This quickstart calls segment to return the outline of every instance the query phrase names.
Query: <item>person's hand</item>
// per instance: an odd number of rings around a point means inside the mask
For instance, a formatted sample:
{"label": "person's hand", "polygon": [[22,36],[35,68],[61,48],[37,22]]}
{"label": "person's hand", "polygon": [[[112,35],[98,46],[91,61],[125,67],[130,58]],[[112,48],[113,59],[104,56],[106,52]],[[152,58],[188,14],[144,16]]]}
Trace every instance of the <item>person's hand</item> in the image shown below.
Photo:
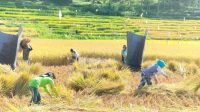
{"label": "person's hand", "polygon": [[168,76],[167,74],[166,79],[169,80],[169,75]]}
{"label": "person's hand", "polygon": [[54,97],[50,94],[48,95],[52,98]]}

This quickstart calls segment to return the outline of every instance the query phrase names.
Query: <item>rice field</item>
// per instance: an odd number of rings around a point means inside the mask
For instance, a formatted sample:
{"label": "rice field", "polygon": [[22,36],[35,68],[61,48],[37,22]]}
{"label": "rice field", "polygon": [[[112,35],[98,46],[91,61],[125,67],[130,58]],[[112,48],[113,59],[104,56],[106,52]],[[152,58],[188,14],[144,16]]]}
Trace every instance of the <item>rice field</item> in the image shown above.
{"label": "rice field", "polygon": [[148,39],[183,40],[199,40],[200,31],[199,20],[185,20],[187,21],[181,20],[162,20],[142,18],[119,17],[103,16],[97,16],[93,15],[83,16],[76,14],[72,16],[67,8],[63,8],[62,12],[64,16],[61,20],[58,16],[59,8],[57,7],[45,6],[46,8],[29,7],[23,8],[25,7],[17,7],[16,4],[11,3],[5,4],[0,5],[0,31],[9,33],[16,34],[18,28],[21,24],[25,29],[24,34],[25,37],[37,38],[72,39],[82,39],[80,40],[97,39],[105,40],[112,39],[125,39],[126,33],[130,31],[138,34],[143,35],[145,30],[147,29],[149,30]]}
{"label": "rice field", "polygon": [[[17,7],[18,4],[0,2],[0,31],[12,34],[16,34],[18,28],[21,24],[24,28],[24,32],[23,37],[29,37],[32,39],[31,44],[33,48],[30,55],[30,65],[26,65],[22,59],[22,52],[18,53],[17,69],[13,72],[8,65],[0,65],[0,111],[19,112],[81,112],[184,112],[200,112],[200,82],[199,78],[200,72],[200,41],[190,41],[199,39],[200,32],[199,20],[161,20],[142,18],[115,17],[87,15],[81,16],[77,14],[69,15],[67,8],[62,10],[64,17],[61,19],[57,18],[59,9],[51,6],[44,7],[43,9],[34,7]],[[148,66],[154,63],[156,59],[164,59],[168,66],[163,70],[171,76],[168,80],[159,75],[159,84],[154,84],[150,87],[146,87],[141,91],[135,91],[140,81],[140,71],[136,72],[131,71],[127,66],[121,63],[121,51],[122,45],[126,44],[126,33],[129,31],[142,35],[147,28],[149,30],[148,39],[145,46],[143,68]],[[41,88],[42,102],[40,105],[34,105],[30,107],[28,105],[31,95],[28,86],[28,81],[32,78],[48,71],[53,71],[57,77],[55,81],[56,88],[59,94],[59,97],[49,97]],[[69,48],[74,48],[80,55],[80,61],[72,63]]]}
{"label": "rice field", "polygon": [[[54,56],[61,56],[69,54],[69,49],[72,48],[76,49],[76,50],[81,53],[79,54],[85,56],[88,52],[91,56],[97,54],[104,56],[105,55],[110,56],[114,56],[110,58],[115,58],[120,57],[120,56],[122,45],[127,44],[125,40],[74,40],[58,40],[38,39],[33,39],[31,44],[32,44],[34,48],[34,52],[30,53],[32,58],[36,57],[47,56],[49,57]],[[184,58],[199,59],[200,57],[199,53],[200,51],[200,42],[198,41],[166,41],[152,40],[148,40],[147,39],[145,49],[145,53],[144,51],[145,56],[155,56],[159,57],[159,56],[163,57],[163,56],[167,57],[176,58],[182,57]]]}
{"label": "rice field", "polygon": [[[52,112],[54,111],[61,112],[65,111],[80,112],[117,112],[121,111],[130,112],[145,112],[143,111],[152,112],[158,111],[159,112],[179,112],[186,111],[198,112],[200,109],[199,105],[200,103],[200,95],[199,90],[200,86],[199,79],[199,70],[200,64],[198,52],[199,52],[199,41],[169,41],[147,40],[147,43],[145,47],[145,54],[143,68],[155,62],[156,58],[162,58],[167,62],[167,66],[164,70],[170,75],[169,81],[160,75],[159,80],[160,83],[151,87],[146,87],[141,91],[135,91],[140,81],[140,72],[133,72],[120,62],[121,58],[120,54],[122,45],[127,43],[123,40],[59,40],[37,39],[32,39],[31,43],[33,48],[30,56],[31,65],[26,65],[21,58],[21,51],[18,55],[19,58],[15,72],[9,70],[9,66],[1,65],[0,70],[0,98],[4,103],[0,103],[1,108],[0,111],[18,111],[22,112],[33,111],[48,111]],[[59,96],[51,98],[41,89],[42,101],[41,105],[34,105],[30,107],[27,106],[30,99],[30,94],[27,83],[31,78],[46,72],[51,71],[55,73],[57,77],[55,81],[56,86]],[[81,57],[79,62],[72,63],[69,51],[70,48],[75,48],[79,53]]]}

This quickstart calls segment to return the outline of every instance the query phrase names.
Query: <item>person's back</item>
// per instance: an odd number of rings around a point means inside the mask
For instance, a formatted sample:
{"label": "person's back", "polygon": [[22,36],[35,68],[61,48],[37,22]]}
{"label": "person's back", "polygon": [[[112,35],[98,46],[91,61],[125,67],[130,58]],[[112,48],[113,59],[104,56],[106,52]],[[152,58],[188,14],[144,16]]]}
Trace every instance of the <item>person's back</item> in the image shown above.
{"label": "person's back", "polygon": [[55,73],[49,72],[43,75],[39,75],[41,76],[36,77],[29,81],[29,85],[32,95],[31,102],[30,100],[30,105],[31,105],[33,101],[36,105],[37,104],[41,101],[41,97],[39,91],[39,87],[43,87],[45,91],[45,92],[49,94],[49,96],[52,96],[49,91],[47,86],[49,85],[53,91],[56,97],[57,95],[58,97],[58,94],[55,87],[53,79],[56,79],[55,75],[53,74]]}
{"label": "person's back", "polygon": [[158,72],[157,70],[159,66],[156,64],[154,64],[142,70],[142,73],[144,73],[144,75],[151,76]]}
{"label": "person's back", "polygon": [[79,56],[79,54],[75,51],[71,54],[73,54],[73,57],[78,58]]}
{"label": "person's back", "polygon": [[74,60],[78,61],[79,59],[79,55],[76,50],[72,49],[70,49],[71,54],[72,52],[72,56],[73,62]]}
{"label": "person's back", "polygon": [[151,82],[152,77],[154,79],[156,84],[158,83],[158,80],[156,74],[159,73],[166,77],[166,78],[170,77],[161,69],[164,68],[166,66],[165,62],[162,60],[157,60],[156,63],[142,70],[141,75],[141,79],[140,83],[138,87],[138,89],[142,89],[140,88],[144,87],[145,83],[147,83],[147,85],[152,85],[152,80]]}
{"label": "person's back", "polygon": [[37,77],[35,78],[34,78],[29,82],[29,86],[38,88],[41,87],[46,87],[49,83],[51,86],[55,83],[54,82],[50,77]]}

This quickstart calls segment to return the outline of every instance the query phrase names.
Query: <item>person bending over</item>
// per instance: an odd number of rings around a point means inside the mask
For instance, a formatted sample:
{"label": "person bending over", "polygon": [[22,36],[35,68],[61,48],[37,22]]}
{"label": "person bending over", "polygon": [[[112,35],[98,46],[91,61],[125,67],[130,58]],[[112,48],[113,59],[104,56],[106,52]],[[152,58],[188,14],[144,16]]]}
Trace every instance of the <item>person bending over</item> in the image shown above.
{"label": "person bending over", "polygon": [[141,75],[141,79],[140,83],[138,87],[138,90],[142,89],[145,85],[147,82],[147,85],[152,85],[152,80],[151,82],[152,77],[154,79],[156,84],[158,83],[157,75],[158,73],[163,75],[164,76],[168,79],[169,77],[162,69],[166,66],[165,62],[162,60],[157,60],[156,63],[142,70]]}
{"label": "person bending over", "polygon": [[40,104],[41,100],[41,98],[40,93],[38,89],[40,88],[38,87],[43,87],[45,91],[48,95],[52,97],[52,95],[49,91],[48,86],[50,86],[50,87],[53,91],[56,97],[57,95],[58,97],[58,94],[55,87],[54,83],[54,79],[56,79],[55,75],[53,74],[55,73],[49,72],[47,73],[43,74],[45,75],[41,75],[37,77],[36,77],[29,81],[29,85],[32,95],[32,97],[29,105],[33,104],[32,103],[36,104]]}

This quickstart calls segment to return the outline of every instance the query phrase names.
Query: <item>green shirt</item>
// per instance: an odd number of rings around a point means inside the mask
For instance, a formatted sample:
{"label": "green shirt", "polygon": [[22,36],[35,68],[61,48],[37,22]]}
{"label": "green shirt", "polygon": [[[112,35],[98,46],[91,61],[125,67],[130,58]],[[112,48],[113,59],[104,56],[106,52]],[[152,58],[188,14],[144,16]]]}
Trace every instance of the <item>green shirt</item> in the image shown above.
{"label": "green shirt", "polygon": [[29,81],[29,86],[32,87],[36,87],[37,88],[42,87],[45,89],[45,93],[46,91],[49,95],[50,94],[49,89],[48,91],[47,85],[50,85],[51,89],[56,93],[54,94],[57,94],[54,83],[53,79],[52,79],[49,77],[35,77],[37,78],[33,78],[33,79]]}

